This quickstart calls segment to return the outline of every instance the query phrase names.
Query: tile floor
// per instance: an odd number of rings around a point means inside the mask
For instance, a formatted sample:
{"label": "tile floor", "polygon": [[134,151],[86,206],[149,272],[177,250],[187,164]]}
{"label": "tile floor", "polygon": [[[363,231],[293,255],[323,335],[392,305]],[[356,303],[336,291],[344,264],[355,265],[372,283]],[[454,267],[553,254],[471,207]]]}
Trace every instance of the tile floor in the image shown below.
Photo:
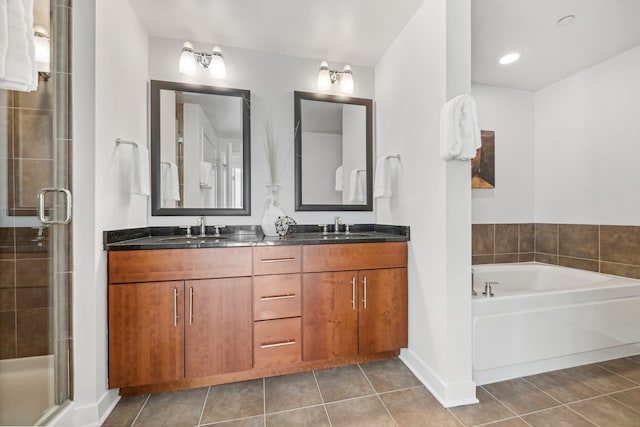
{"label": "tile floor", "polygon": [[333,427],[382,426],[471,426],[486,425],[495,427],[540,426],[589,426],[640,427],[640,355],[526,377],[477,387],[478,404],[444,409],[399,359],[393,359],[303,373],[189,390],[122,398],[103,426],[172,426],[260,427],[269,426],[329,426]]}

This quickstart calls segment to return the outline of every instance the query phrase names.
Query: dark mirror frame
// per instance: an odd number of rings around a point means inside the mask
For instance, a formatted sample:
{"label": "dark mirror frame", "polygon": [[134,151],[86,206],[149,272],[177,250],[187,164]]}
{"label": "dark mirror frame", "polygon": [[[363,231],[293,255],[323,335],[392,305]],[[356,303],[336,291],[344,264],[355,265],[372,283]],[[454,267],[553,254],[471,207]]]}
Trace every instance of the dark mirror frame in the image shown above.
{"label": "dark mirror frame", "polygon": [[[306,92],[294,91],[294,119],[295,141],[294,149],[295,165],[295,211],[373,211],[373,136],[372,109],[373,101],[370,99]],[[303,204],[302,198],[302,100],[311,100],[344,104],[364,105],[366,108],[366,204]]]}
{"label": "dark mirror frame", "polygon": [[[151,175],[152,179],[151,186],[151,216],[246,216],[251,214],[251,136],[250,113],[250,90],[216,87],[185,83],[151,80],[150,85],[150,104],[151,114],[150,121]],[[243,201],[243,208],[163,208],[161,196],[160,115],[160,90],[167,90],[239,97],[243,99]]]}

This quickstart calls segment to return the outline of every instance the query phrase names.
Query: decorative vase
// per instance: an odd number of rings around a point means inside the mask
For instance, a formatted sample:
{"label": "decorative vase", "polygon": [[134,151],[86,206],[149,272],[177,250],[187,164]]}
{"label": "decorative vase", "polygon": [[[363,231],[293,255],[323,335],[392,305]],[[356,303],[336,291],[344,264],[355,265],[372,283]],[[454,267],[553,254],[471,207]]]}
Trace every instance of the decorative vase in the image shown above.
{"label": "decorative vase", "polygon": [[261,224],[263,233],[267,236],[272,237],[278,236],[276,228],[276,222],[278,218],[286,216],[279,206],[279,202],[278,198],[281,185],[277,184],[266,184],[269,193],[265,198],[264,214],[263,215]]}

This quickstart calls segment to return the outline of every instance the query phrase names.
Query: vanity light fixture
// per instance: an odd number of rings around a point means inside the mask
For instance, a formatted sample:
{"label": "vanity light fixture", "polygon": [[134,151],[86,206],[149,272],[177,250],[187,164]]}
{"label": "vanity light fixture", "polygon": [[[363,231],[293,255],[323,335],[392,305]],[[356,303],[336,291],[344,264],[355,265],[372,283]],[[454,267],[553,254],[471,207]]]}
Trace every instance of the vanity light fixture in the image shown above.
{"label": "vanity light fixture", "polygon": [[35,56],[36,66],[39,74],[45,78],[45,80],[49,78],[50,74],[50,38],[46,29],[40,25],[35,25],[34,28]]}
{"label": "vanity light fixture", "polygon": [[505,55],[498,60],[501,65],[505,65],[510,64],[516,61],[520,58],[520,54],[516,52],[512,53],[510,53]]}
{"label": "vanity light fixture", "polygon": [[214,46],[212,50],[211,54],[195,51],[191,42],[186,41],[183,45],[179,62],[179,71],[184,74],[191,76],[196,76],[196,64],[209,69],[212,78],[217,79],[223,79],[226,75],[226,69],[222,52],[219,46]]}
{"label": "vanity light fixture", "polygon": [[343,71],[330,70],[327,61],[322,60],[317,79],[317,89],[321,91],[329,90],[333,84],[339,82],[340,86],[340,91],[345,94],[352,94],[354,89],[354,83],[352,71],[350,65],[345,65]]}

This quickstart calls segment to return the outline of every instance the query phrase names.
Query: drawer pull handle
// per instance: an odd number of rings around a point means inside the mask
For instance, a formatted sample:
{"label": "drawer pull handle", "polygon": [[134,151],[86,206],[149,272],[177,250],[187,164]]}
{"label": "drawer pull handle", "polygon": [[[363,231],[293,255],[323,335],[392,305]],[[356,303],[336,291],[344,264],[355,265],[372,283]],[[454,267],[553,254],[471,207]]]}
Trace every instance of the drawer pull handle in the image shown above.
{"label": "drawer pull handle", "polygon": [[364,276],[363,281],[363,308],[366,309],[367,307],[367,278],[368,277]]}
{"label": "drawer pull handle", "polygon": [[296,259],[296,257],[286,257],[284,258],[269,258],[261,259],[260,261],[263,263],[271,263],[284,262],[288,262],[295,261]]}
{"label": "drawer pull handle", "polygon": [[293,339],[288,339],[288,340],[276,342],[269,342],[262,344],[261,343],[261,348],[264,349],[277,347],[291,345],[295,345],[297,340]]}
{"label": "drawer pull handle", "polygon": [[260,297],[261,301],[278,300],[285,299],[289,299],[296,298],[296,294],[281,294],[283,295],[278,295],[264,296]]}

